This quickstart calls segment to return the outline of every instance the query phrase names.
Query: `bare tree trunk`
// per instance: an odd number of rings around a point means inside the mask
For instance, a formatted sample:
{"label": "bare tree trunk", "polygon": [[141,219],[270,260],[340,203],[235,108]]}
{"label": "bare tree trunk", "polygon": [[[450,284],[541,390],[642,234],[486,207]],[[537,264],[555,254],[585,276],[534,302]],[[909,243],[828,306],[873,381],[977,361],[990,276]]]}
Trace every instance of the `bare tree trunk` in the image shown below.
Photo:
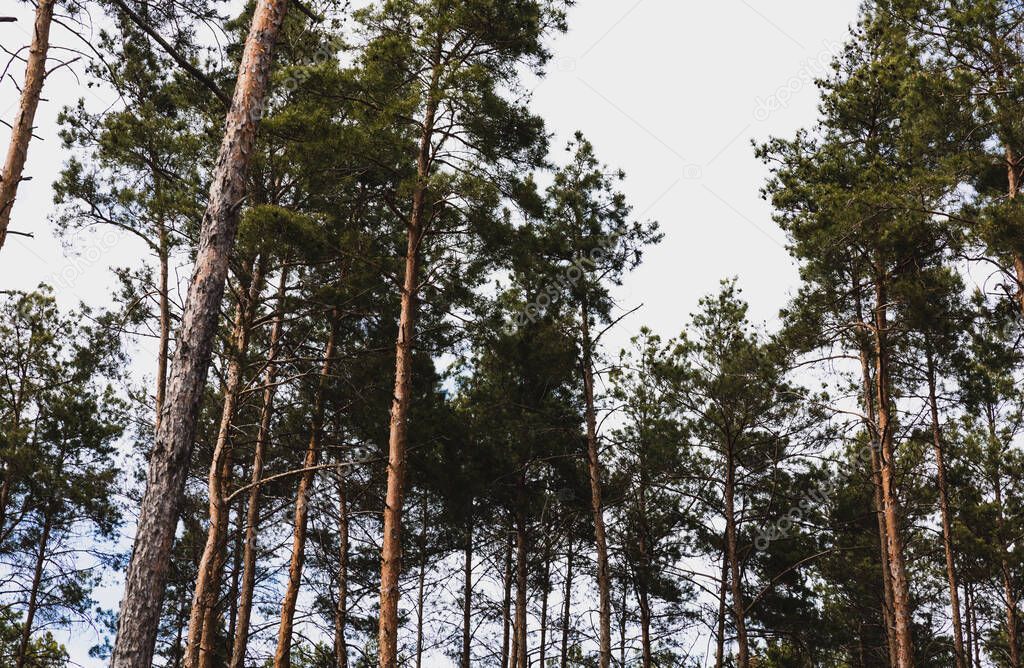
{"label": "bare tree trunk", "polygon": [[330,331],[326,345],[318,382],[315,392],[310,437],[303,463],[303,469],[297,490],[294,514],[293,543],[288,579],[282,603],[278,639],[274,659],[274,668],[289,668],[290,664],[294,618],[305,559],[305,546],[307,535],[309,500],[316,472],[314,470],[320,458],[324,415],[323,398],[334,354],[338,315],[336,309],[331,312]]}
{"label": "bare tree trunk", "polygon": [[561,668],[568,668],[568,662],[569,639],[571,622],[571,599],[573,579],[573,542],[570,537],[567,553],[566,571],[563,594],[563,601],[561,625],[561,641],[560,664]]}
{"label": "bare tree trunk", "polygon": [[511,610],[512,582],[512,539],[510,535],[506,537],[506,544],[503,585],[504,591],[502,610],[503,626],[503,639],[500,666],[503,668],[509,668],[510,648]]}
{"label": "bare tree trunk", "polygon": [[735,462],[732,444],[729,443],[726,460],[724,498],[726,526],[726,548],[729,562],[733,615],[738,645],[737,668],[750,668],[749,651],[745,622],[745,606],[742,590],[742,582],[739,561],[735,515]]}
{"label": "bare tree trunk", "polygon": [[944,450],[940,426],[937,399],[935,365],[933,356],[930,349],[927,353],[927,370],[934,451],[936,462],[939,499],[947,577],[951,601],[951,614],[954,637],[954,654],[957,668],[967,668],[959,601],[959,591],[954,558],[954,553]]}
{"label": "bare tree trunk", "polygon": [[977,607],[975,601],[975,591],[973,585],[969,591],[970,591],[972,626],[973,631],[974,647],[975,664],[980,668],[982,665],[980,649],[981,642],[978,630],[977,619]]}
{"label": "bare tree trunk", "polygon": [[589,479],[591,490],[591,506],[594,524],[597,562],[597,580],[599,592],[599,617],[600,623],[599,668],[609,668],[611,660],[611,620],[610,577],[606,535],[604,521],[602,495],[602,469],[599,457],[594,392],[593,355],[588,306],[585,301],[581,309],[582,345],[582,355],[587,433],[587,448]]}
{"label": "bare tree trunk", "polygon": [[627,608],[627,589],[624,582],[622,584],[622,596],[620,601],[619,622],[619,665],[625,667],[626,663],[626,632],[627,622],[626,618]]}
{"label": "bare tree trunk", "polygon": [[[881,488],[880,436],[875,408],[874,388],[867,341],[861,341],[858,346],[861,366],[866,428],[870,442],[870,458],[873,506],[878,532],[881,570],[883,588],[882,617],[887,653],[887,664],[892,668],[896,667],[898,652],[893,615],[893,596],[888,554],[886,523]],[[854,290],[858,322],[864,322],[863,312],[859,285],[855,285]]]}
{"label": "bare tree trunk", "polygon": [[551,550],[550,531],[545,531],[544,555],[543,559],[544,565],[543,580],[541,590],[540,637],[539,642],[539,658],[538,665],[542,668],[546,668],[546,657],[548,609],[551,569]]}
{"label": "bare tree trunk", "polygon": [[238,600],[240,588],[240,579],[242,567],[241,559],[245,530],[244,517],[239,508],[235,515],[234,544],[232,550],[232,558],[231,581],[228,596],[229,609],[228,614],[227,647],[233,647],[235,635],[237,631],[238,607]]}
{"label": "bare tree trunk", "polygon": [[336,668],[348,668],[347,643],[346,638],[348,611],[348,572],[349,550],[349,528],[346,471],[340,471],[338,485],[339,507],[338,505],[339,519],[338,528],[339,542],[338,598],[335,613],[335,636],[334,643]]}
{"label": "bare tree trunk", "polygon": [[[1019,158],[1011,147],[1007,146],[1005,150],[1008,176],[1008,200],[1015,200],[1020,190],[1020,173]],[[1016,247],[1012,252],[1012,256],[1015,277],[1018,285],[1016,296],[1020,310],[1024,315],[1024,257]]]}
{"label": "bare tree trunk", "polygon": [[964,617],[966,636],[966,654],[969,668],[974,668],[975,664],[973,657],[973,652],[974,642],[972,624],[972,608],[971,604],[969,587],[966,583],[964,586]]}
{"label": "bare tree trunk", "polygon": [[887,310],[887,294],[880,278],[876,283],[875,325],[874,330],[876,371],[875,376],[877,413],[881,462],[882,499],[886,525],[887,547],[893,594],[894,614],[898,668],[910,668],[914,666],[909,586],[905,568],[902,538],[900,534],[898,496],[895,483],[893,429],[890,419],[890,388]]}
{"label": "bare tree trunk", "polygon": [[724,662],[726,610],[727,593],[729,587],[728,566],[729,568],[728,550],[722,549],[722,564],[719,594],[719,602],[718,619],[716,639],[716,653],[715,668],[724,668]]}
{"label": "bare tree trunk", "polygon": [[11,138],[3,169],[0,173],[0,250],[5,242],[18,187],[24,178],[23,173],[30,141],[32,137],[35,117],[46,73],[46,63],[49,46],[49,35],[56,0],[38,0],[35,16],[33,36],[26,65],[24,84],[21,89],[19,109],[12,126]]}
{"label": "bare tree trunk", "polygon": [[463,620],[462,639],[461,668],[470,668],[471,652],[472,590],[473,592],[472,569],[473,543],[472,520],[467,522],[466,533],[466,541],[464,549],[464,580],[463,603]]}
{"label": "bare tree trunk", "polygon": [[416,668],[420,668],[422,664],[423,646],[424,604],[424,599],[426,564],[427,499],[424,493],[421,508],[421,529],[419,539],[420,558],[418,578],[417,613],[416,658]]}
{"label": "bare tree trunk", "polygon": [[157,367],[156,388],[155,433],[159,432],[162,420],[163,406],[166,392],[167,374],[167,366],[169,354],[170,326],[169,283],[169,245],[167,229],[161,218],[159,233],[159,324],[158,363]]}
{"label": "bare tree trunk", "polygon": [[259,426],[254,449],[251,479],[252,485],[248,495],[246,517],[246,530],[243,551],[243,571],[237,625],[231,655],[230,668],[243,668],[247,648],[255,584],[259,514],[260,481],[263,477],[264,462],[267,443],[269,438],[274,399],[276,391],[277,359],[283,325],[288,268],[284,267],[281,271],[276,299],[275,314],[269,339]]}
{"label": "bare tree trunk", "polygon": [[520,492],[521,502],[516,514],[516,621],[515,626],[516,638],[515,647],[516,667],[521,668],[527,668],[528,662],[527,594],[528,582],[528,542],[525,512],[523,508],[525,501],[525,490],[521,488]]}
{"label": "bare tree trunk", "polygon": [[412,366],[417,312],[420,248],[428,218],[426,197],[431,168],[433,132],[438,105],[438,85],[441,73],[442,44],[439,40],[436,48],[417,154],[417,176],[414,188],[407,237],[407,245],[396,348],[396,370],[389,429],[389,448],[381,560],[380,608],[378,638],[380,668],[398,668],[398,614],[402,555],[401,536],[406,473],[406,453],[408,416],[411,400],[413,375]]}
{"label": "bare tree trunk", "polygon": [[231,347],[225,387],[222,413],[208,475],[209,503],[209,522],[206,541],[199,566],[189,621],[185,668],[210,668],[216,657],[216,606],[219,595],[225,560],[230,509],[227,502],[227,488],[230,482],[232,462],[232,446],[231,431],[234,420],[238,398],[244,382],[244,366],[253,322],[263,285],[263,259],[256,259],[251,264],[250,284],[237,306],[231,339]]}
{"label": "bare tree trunk", "polygon": [[42,582],[47,555],[47,551],[51,530],[51,519],[49,514],[46,514],[39,541],[33,574],[33,579],[19,646],[16,658],[16,668],[24,668],[36,665],[34,659],[28,655],[31,636],[36,614],[38,609],[39,593]]}
{"label": "bare tree trunk", "polygon": [[226,120],[225,132],[212,178],[208,207],[203,218],[195,268],[186,300],[159,431],[149,461],[146,489],[140,508],[133,553],[127,574],[111,668],[150,668],[152,660],[168,566],[167,556],[172,548],[196,426],[196,421],[206,380],[231,250],[234,244],[249,164],[254,147],[257,126],[266,98],[272,53],[287,7],[287,0],[258,0],[241,62],[231,107]]}

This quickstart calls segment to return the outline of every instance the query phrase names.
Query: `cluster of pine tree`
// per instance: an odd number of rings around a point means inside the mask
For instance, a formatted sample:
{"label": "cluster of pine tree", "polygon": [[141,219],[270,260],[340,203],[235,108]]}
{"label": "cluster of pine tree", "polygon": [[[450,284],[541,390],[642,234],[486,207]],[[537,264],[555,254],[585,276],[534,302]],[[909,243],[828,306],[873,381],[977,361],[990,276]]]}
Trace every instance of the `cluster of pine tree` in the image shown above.
{"label": "cluster of pine tree", "polygon": [[[628,313],[614,293],[663,232],[635,216],[620,181],[580,133],[561,152],[530,107],[523,78],[544,73],[551,36],[565,29],[569,0],[388,0],[360,3],[253,0],[233,19],[208,0],[36,0],[36,25],[0,185],[0,247],[29,204],[16,198],[47,73],[53,72],[50,23],[94,24],[85,77],[119,96],[114,108],[67,107],[59,120],[68,158],[55,176],[56,228],[71,244],[84,229],[112,229],[134,238],[151,255],[116,271],[117,290],[107,311],[59,309],[51,288],[0,295],[0,665],[27,668],[74,666],[59,639],[85,628],[105,639],[92,652],[115,668],[338,668],[380,666],[851,668],[1023,668],[1024,528],[1024,207],[1024,3],[1007,0],[874,0],[866,4],[822,89],[817,125],[755,147],[772,174],[764,189],[800,269],[800,287],[772,331],[751,322],[735,279],[704,300],[670,341],[644,328],[621,353],[609,350],[604,338]],[[132,372],[142,348],[156,352],[152,384]],[[116,575],[120,608],[106,611],[98,591]]]}

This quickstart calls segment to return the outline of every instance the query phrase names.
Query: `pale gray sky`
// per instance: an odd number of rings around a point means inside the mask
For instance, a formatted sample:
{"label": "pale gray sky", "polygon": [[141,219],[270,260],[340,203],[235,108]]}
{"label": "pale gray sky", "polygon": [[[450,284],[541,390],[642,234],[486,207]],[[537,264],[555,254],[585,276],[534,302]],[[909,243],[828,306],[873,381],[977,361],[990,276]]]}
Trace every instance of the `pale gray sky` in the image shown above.
{"label": "pale gray sky", "polygon": [[[763,140],[772,135],[788,136],[815,121],[817,97],[813,79],[826,73],[831,55],[841,47],[859,0],[712,0],[580,0],[570,14],[570,31],[552,44],[555,55],[548,77],[535,87],[534,106],[555,134],[556,161],[564,143],[578,128],[593,142],[602,161],[627,171],[625,190],[637,213],[660,222],[666,237],[619,293],[624,307],[645,306],[608,338],[609,347],[616,350],[645,323],[667,338],[679,332],[700,296],[715,290],[722,277],[738,275],[755,320],[771,320],[796,286],[796,269],[783,248],[784,237],[771,221],[769,206],[758,196],[767,171],[753,156],[750,139]],[[0,255],[0,289],[32,289],[43,280],[54,285],[61,304],[71,306],[79,300],[95,305],[107,304],[113,283],[111,266],[136,265],[145,253],[139,243],[104,233],[73,241],[81,255],[65,253],[51,226],[53,180],[65,159],[57,135],[56,118],[60,109],[82,97],[93,110],[116,102],[109,94],[84,88],[67,71],[60,71],[48,80],[38,118],[37,139],[31,144],[27,172],[34,179],[21,186],[11,229],[35,233],[33,240],[12,235]],[[29,42],[30,7],[14,0],[0,0],[0,13],[19,16],[18,24],[0,24],[0,44],[11,51]],[[95,638],[84,631],[70,642],[75,661],[84,666],[101,666],[84,654]],[[11,121],[18,98],[9,80],[0,85],[0,119]],[[146,374],[154,354],[141,351],[139,369]],[[66,31],[54,29],[54,42],[71,46]],[[8,130],[0,126],[0,145],[6,149]]]}

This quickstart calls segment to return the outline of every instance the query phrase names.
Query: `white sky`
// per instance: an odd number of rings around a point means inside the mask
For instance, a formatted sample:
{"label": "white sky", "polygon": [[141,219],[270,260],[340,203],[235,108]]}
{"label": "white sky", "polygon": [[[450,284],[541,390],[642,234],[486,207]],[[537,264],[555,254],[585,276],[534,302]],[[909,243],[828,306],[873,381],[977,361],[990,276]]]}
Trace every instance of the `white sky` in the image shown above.
{"label": "white sky", "polygon": [[[660,222],[666,238],[627,281],[619,296],[625,308],[646,305],[609,336],[609,347],[617,350],[645,323],[666,338],[678,333],[701,296],[715,290],[721,278],[737,275],[755,321],[771,320],[796,287],[796,269],[783,248],[784,237],[771,221],[769,205],[758,196],[767,171],[753,156],[750,139],[761,141],[772,135],[788,136],[816,119],[817,92],[811,80],[825,73],[831,56],[846,37],[848,24],[855,19],[858,0],[714,0],[581,0],[570,14],[570,31],[552,44],[555,55],[549,74],[535,89],[534,105],[555,135],[556,161],[565,142],[578,128],[593,142],[601,160],[628,173],[624,189],[637,214]],[[74,242],[81,255],[67,254],[52,232],[52,183],[64,160],[55,120],[60,109],[83,96],[92,109],[115,102],[106,95],[83,87],[64,69],[47,81],[35,133],[44,139],[32,141],[26,173],[34,178],[21,186],[10,229],[34,233],[32,240],[11,235],[0,255],[0,289],[32,289],[43,280],[55,285],[59,301],[68,308],[80,300],[97,306],[107,303],[114,281],[109,267],[137,264],[144,251],[136,242],[101,234]],[[17,24],[0,24],[0,45],[12,51],[28,43],[32,8],[15,0],[0,0],[0,14],[18,16]],[[9,79],[0,84],[0,120],[12,121],[18,94]],[[95,639],[89,633],[70,642],[74,660],[82,666],[101,666],[84,654]],[[54,28],[54,43],[73,46],[65,31]],[[149,371],[152,352],[142,351],[139,368]],[[0,125],[0,147],[6,150],[9,131]]]}

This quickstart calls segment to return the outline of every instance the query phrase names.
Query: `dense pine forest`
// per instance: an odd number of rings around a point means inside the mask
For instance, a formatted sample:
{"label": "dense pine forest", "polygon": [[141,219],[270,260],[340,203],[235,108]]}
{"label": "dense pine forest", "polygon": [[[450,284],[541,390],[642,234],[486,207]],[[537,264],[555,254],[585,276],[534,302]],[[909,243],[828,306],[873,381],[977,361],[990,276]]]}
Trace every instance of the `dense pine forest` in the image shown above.
{"label": "dense pine forest", "polygon": [[[746,156],[765,165],[765,182],[743,184],[766,199],[800,278],[783,311],[768,324],[753,318],[738,275],[680,312],[670,335],[637,324],[625,347],[609,343],[626,322],[643,323],[642,293],[623,301],[620,288],[668,235],[683,233],[673,220],[651,220],[626,193],[623,174],[582,131],[558,141],[531,104],[531,87],[553,67],[551,41],[571,28],[571,0],[32,0],[4,1],[0,21],[23,23],[32,43],[2,45],[5,158],[0,176],[0,269],[47,224],[72,249],[84,232],[127,236],[145,251],[113,274],[106,304],[75,303],[50,284],[25,292],[0,284],[0,667],[25,668],[107,665],[117,668],[677,667],[682,668],[1023,668],[1024,619],[1024,195],[1024,2],[1005,0],[867,0],[816,80],[817,121],[793,134],[752,141]],[[74,69],[82,102],[62,108],[57,136],[40,136],[36,115],[58,71]],[[51,184],[56,215],[41,219],[23,187],[28,178]],[[43,141],[61,146],[60,164],[26,163]],[[84,101],[92,88],[115,91],[119,103],[98,110]],[[76,655],[68,641],[87,636],[93,649]],[[666,64],[666,86],[675,67],[715,67],[711,62]],[[679,264],[665,282],[685,282],[688,267]]]}

